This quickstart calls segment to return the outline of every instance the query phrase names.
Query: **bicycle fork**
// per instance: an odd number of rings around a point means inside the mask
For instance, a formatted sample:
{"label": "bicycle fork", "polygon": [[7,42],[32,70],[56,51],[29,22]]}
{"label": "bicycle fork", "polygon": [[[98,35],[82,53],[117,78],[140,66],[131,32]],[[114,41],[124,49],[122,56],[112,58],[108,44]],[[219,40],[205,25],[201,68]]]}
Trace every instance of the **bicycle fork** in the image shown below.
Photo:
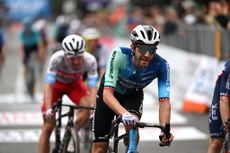
{"label": "bicycle fork", "polygon": [[61,118],[61,112],[62,108],[60,108],[58,112],[58,119],[57,126],[55,130],[55,148],[54,148],[52,153],[61,153],[61,150],[62,152],[60,145],[61,147],[61,127],[62,123]]}
{"label": "bicycle fork", "polygon": [[136,141],[137,137],[137,132],[136,128],[132,128],[131,130],[130,128],[129,135],[129,144],[127,153],[137,153],[136,148],[137,150],[137,141],[136,143],[137,139]]}

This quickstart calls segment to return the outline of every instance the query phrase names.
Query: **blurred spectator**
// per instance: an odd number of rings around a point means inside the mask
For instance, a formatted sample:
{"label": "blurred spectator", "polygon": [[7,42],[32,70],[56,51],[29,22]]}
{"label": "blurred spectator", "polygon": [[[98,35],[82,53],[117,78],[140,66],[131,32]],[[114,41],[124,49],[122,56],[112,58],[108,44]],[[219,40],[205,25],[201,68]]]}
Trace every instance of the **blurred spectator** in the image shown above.
{"label": "blurred spectator", "polygon": [[220,2],[216,2],[220,5],[219,9],[220,7],[220,10],[218,10],[218,13],[215,18],[216,20],[220,25],[222,27],[226,29],[228,29],[228,24],[230,20],[229,11],[229,6],[227,2],[226,1],[222,1]]}
{"label": "blurred spectator", "polygon": [[166,10],[165,18],[166,20],[164,27],[164,34],[167,35],[173,34],[177,32],[178,28],[178,18],[177,13],[174,7],[168,7]]}
{"label": "blurred spectator", "polygon": [[127,22],[128,30],[130,31],[135,27],[140,24],[143,24],[143,18],[144,14],[142,9],[140,7],[136,6],[132,8],[130,13],[127,18]]}
{"label": "blurred spectator", "polygon": [[185,23],[185,24],[190,25],[195,25],[193,24],[197,23],[197,17],[195,7],[195,3],[191,0],[186,0],[188,1],[183,1],[182,4],[185,11],[185,13],[183,19]]}
{"label": "blurred spectator", "polygon": [[112,36],[114,32],[115,34],[116,32],[116,36],[122,36],[122,37],[126,35],[127,31],[127,19],[126,21],[127,15],[128,15],[126,6],[122,5],[118,5],[118,6],[112,9],[110,13],[108,18],[109,20],[110,28],[111,26],[114,30],[113,31],[109,30],[112,32]]}
{"label": "blurred spectator", "polygon": [[160,33],[163,32],[163,28],[165,23],[165,17],[163,15],[161,8],[158,6],[160,5],[154,4],[150,7],[150,10],[149,11],[151,19],[153,22],[153,24],[151,24],[151,21],[149,23],[145,21],[146,24],[149,24],[154,26]]}
{"label": "blurred spectator", "polygon": [[205,16],[205,20],[207,24],[211,25],[212,24],[216,24],[216,22],[215,18],[219,13],[221,10],[221,6],[219,2],[215,1],[210,1],[208,5],[208,12]]}
{"label": "blurred spectator", "polygon": [[[3,19],[7,20],[5,19],[7,15],[6,14],[9,9],[10,8],[6,5],[5,0],[0,0],[0,18]],[[3,22],[2,20],[1,22]]]}
{"label": "blurred spectator", "polygon": [[153,6],[152,5],[157,3],[158,5],[162,2],[160,2],[157,0],[129,0],[129,2],[130,2],[132,6],[139,6],[137,7],[145,8],[145,9],[149,7],[149,6]]}
{"label": "blurred spectator", "polygon": [[106,8],[108,8],[111,3],[111,0],[92,0],[94,1],[90,0],[79,0],[78,5],[80,6],[77,8],[81,9],[81,10],[83,14],[83,15],[89,13],[89,12],[93,12]]}

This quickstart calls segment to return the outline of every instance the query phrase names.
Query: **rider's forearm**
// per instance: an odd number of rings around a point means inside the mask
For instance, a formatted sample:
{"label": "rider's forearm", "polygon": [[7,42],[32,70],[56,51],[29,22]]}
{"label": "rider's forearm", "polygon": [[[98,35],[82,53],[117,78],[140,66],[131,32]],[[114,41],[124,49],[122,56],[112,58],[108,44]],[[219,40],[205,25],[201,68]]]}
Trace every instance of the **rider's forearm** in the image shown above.
{"label": "rider's forearm", "polygon": [[51,84],[45,84],[45,91],[44,98],[46,110],[47,109],[52,107],[52,95],[53,85]]}
{"label": "rider's forearm", "polygon": [[95,106],[96,105],[96,101],[97,89],[96,87],[92,88],[89,88],[90,93],[89,96],[90,106]]}
{"label": "rider's forearm", "polygon": [[118,115],[122,115],[126,112],[128,111],[118,102],[118,101],[114,96],[112,91],[109,89],[104,89],[103,94],[103,99],[107,106],[111,109]]}
{"label": "rider's forearm", "polygon": [[169,101],[170,100],[167,100],[160,102],[159,111],[159,121],[161,125],[165,125],[166,123],[170,123],[171,111],[171,105]]}
{"label": "rider's forearm", "polygon": [[221,96],[220,99],[220,110],[221,118],[223,123],[226,122],[227,122],[227,120],[229,117],[229,98],[226,96]]}

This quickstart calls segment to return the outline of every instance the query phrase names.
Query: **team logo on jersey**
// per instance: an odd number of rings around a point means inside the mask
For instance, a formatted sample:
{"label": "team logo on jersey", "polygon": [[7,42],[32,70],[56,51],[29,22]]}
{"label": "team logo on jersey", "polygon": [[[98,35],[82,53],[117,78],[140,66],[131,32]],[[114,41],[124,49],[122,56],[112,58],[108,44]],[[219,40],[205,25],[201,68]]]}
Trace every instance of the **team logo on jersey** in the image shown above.
{"label": "team logo on jersey", "polygon": [[51,63],[50,67],[50,71],[55,71],[57,67],[58,63],[58,62],[55,58]]}
{"label": "team logo on jersey", "polygon": [[112,80],[113,78],[113,73],[114,69],[113,71],[114,60],[116,55],[116,51],[114,51],[111,58],[110,65],[110,71],[109,76]]}

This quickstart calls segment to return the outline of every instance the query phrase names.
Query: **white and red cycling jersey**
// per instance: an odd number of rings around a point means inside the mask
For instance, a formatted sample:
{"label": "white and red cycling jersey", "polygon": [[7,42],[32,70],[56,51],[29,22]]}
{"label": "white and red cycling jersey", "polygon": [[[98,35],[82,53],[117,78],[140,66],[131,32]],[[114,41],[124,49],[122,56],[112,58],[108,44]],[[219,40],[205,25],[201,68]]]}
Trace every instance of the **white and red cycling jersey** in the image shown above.
{"label": "white and red cycling jersey", "polygon": [[[97,63],[95,57],[89,53],[85,52],[83,54],[83,63],[82,63],[80,68],[78,69],[73,69],[70,64],[69,64],[66,56],[63,50],[61,50],[56,52],[51,56],[48,67],[45,79],[45,83],[48,84],[53,84],[52,97],[52,103],[54,103],[65,94],[76,104],[79,104],[82,97],[88,95],[88,88],[86,87],[92,88],[97,87],[98,74],[97,71]],[[88,73],[87,79],[87,87],[83,80],[83,76],[82,76],[84,72]],[[45,106],[45,102],[43,100],[42,107],[42,112],[44,116],[46,110]]]}
{"label": "white and red cycling jersey", "polygon": [[96,86],[97,84],[98,73],[97,72],[97,64],[96,60],[94,56],[86,52],[82,53],[85,55],[83,55],[84,61],[79,69],[73,69],[67,60],[65,54],[63,50],[60,50],[52,55],[52,56],[49,63],[48,68],[46,75],[46,80],[45,78],[46,83],[54,83],[57,81],[56,80],[62,83],[70,83],[74,81],[79,80],[81,79],[84,72],[87,72],[88,76],[87,78],[88,86]]}

